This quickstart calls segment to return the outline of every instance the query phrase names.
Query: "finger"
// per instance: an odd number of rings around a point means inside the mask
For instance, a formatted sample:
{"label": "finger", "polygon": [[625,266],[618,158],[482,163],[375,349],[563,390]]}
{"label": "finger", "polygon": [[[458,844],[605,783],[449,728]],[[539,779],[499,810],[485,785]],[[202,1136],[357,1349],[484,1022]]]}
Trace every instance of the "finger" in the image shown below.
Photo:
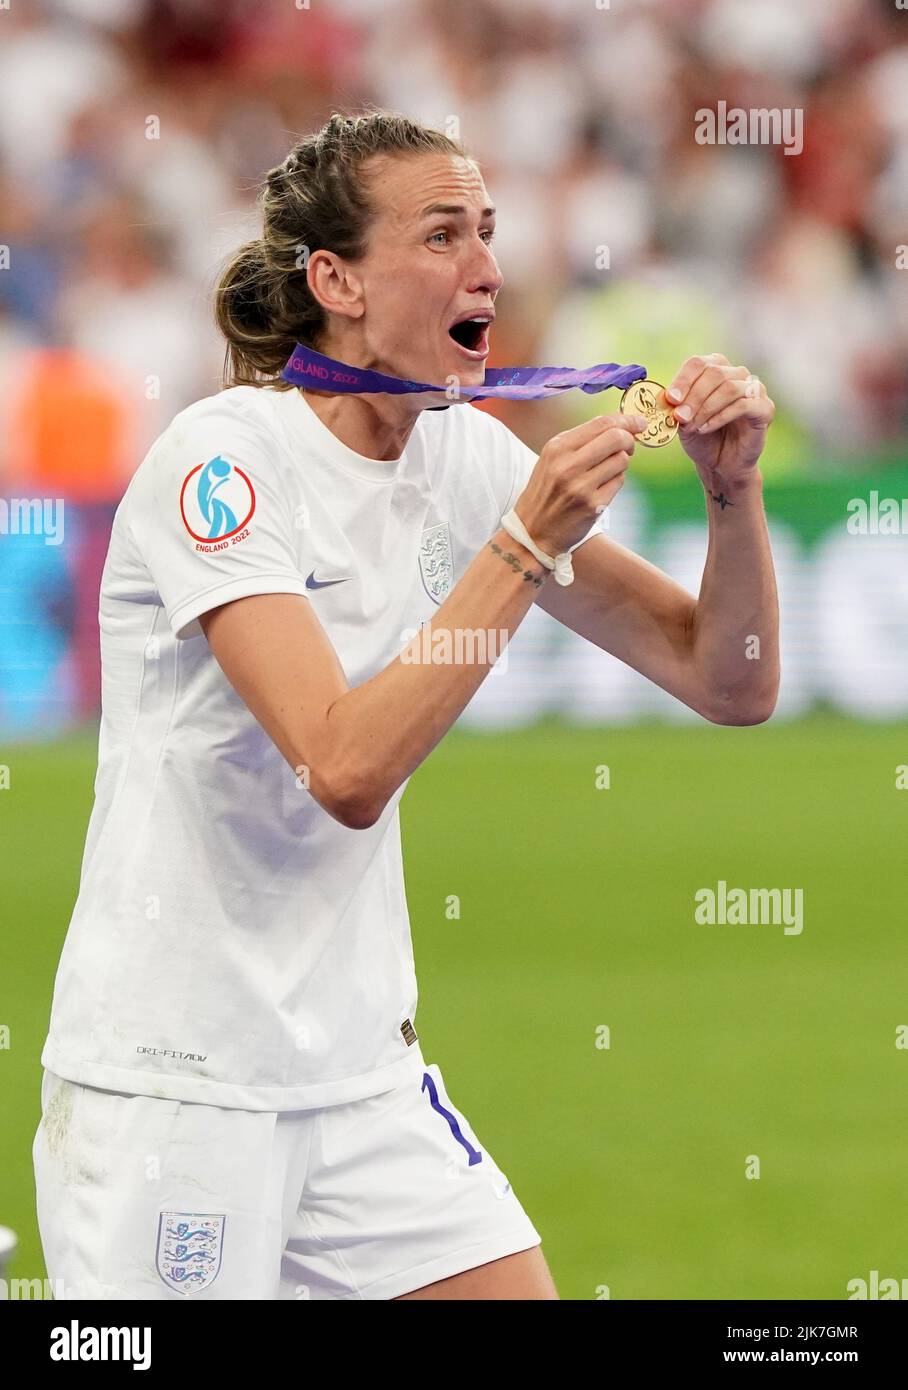
{"label": "finger", "polygon": [[713,366],[706,369],[689,390],[683,404],[674,407],[675,416],[682,425],[690,425],[695,417],[699,414],[702,421],[702,408],[705,401],[727,381],[744,381],[749,374],[745,367],[735,367],[729,366]]}
{"label": "finger", "polygon": [[621,472],[608,481],[595,492],[595,513],[600,517],[623,486],[626,476],[626,469]]}
{"label": "finger", "polygon": [[572,448],[579,448],[597,439],[606,431],[612,428],[623,428],[636,433],[646,428],[647,422],[644,416],[636,414],[623,414],[619,412],[595,417],[591,420],[561,432],[556,438]]}
{"label": "finger", "polygon": [[633,454],[636,444],[636,434],[626,429],[616,428],[606,432],[600,439],[592,441],[579,451],[575,457],[575,464],[577,473],[591,470],[619,452],[625,452],[629,455]]}
{"label": "finger", "polygon": [[729,366],[728,360],[720,354],[710,354],[708,355],[697,355],[687,359],[673,379],[666,391],[666,395],[671,403],[679,403],[685,399],[691,387],[704,371],[713,366]]}
{"label": "finger", "polygon": [[599,423],[607,427],[637,431],[644,429],[647,424],[646,416],[637,412],[616,412],[611,414],[598,417]]}
{"label": "finger", "polygon": [[590,470],[588,477],[595,493],[611,480],[627,472],[630,461],[629,451],[623,450],[611,456],[595,469]]}
{"label": "finger", "polygon": [[758,398],[743,396],[702,424],[695,432],[701,434],[706,434],[739,420],[747,421],[755,428],[766,428],[774,418],[775,405],[765,394]]}
{"label": "finger", "polygon": [[601,513],[610,497],[603,494],[610,486],[616,490],[621,485],[629,467],[630,457],[626,451],[621,451],[608,459],[598,467],[585,475],[576,500],[595,509],[597,516]]}
{"label": "finger", "polygon": [[700,402],[693,406],[693,392],[683,407],[678,407],[678,412],[693,407],[693,412],[691,418],[684,421],[681,426],[682,430],[689,434],[697,429],[721,410],[744,396],[747,388],[747,380],[724,377],[704,396]]}

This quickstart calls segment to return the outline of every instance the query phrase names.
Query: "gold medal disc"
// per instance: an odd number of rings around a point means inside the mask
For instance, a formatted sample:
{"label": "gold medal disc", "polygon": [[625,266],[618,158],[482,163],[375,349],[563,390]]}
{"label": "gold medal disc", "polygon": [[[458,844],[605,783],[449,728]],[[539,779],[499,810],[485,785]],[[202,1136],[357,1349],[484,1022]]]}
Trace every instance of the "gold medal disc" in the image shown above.
{"label": "gold medal disc", "polygon": [[648,422],[646,430],[636,435],[637,442],[647,447],[661,447],[669,443],[677,434],[678,425],[665,395],[665,388],[655,381],[645,379],[633,383],[624,393],[621,399],[620,408],[622,413],[643,415]]}

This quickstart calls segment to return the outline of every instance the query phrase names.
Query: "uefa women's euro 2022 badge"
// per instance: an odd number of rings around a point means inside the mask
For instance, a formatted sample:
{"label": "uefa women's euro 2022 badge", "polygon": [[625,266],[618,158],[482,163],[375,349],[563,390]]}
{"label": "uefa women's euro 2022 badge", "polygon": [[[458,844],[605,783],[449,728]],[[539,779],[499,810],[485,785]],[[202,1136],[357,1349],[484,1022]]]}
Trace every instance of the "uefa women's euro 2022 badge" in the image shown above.
{"label": "uefa women's euro 2022 badge", "polygon": [[249,524],[255,511],[256,499],[252,481],[244,471],[219,454],[192,469],[183,481],[180,494],[180,510],[184,526],[195,542],[195,549],[202,553],[212,553],[224,550],[246,538],[249,533]]}
{"label": "uefa women's euro 2022 badge", "polygon": [[221,1267],[226,1216],[222,1215],[164,1211],[160,1213],[156,1257],[156,1266],[163,1283],[184,1296],[211,1286]]}
{"label": "uefa women's euro 2022 badge", "polygon": [[453,564],[452,549],[448,524],[444,522],[427,528],[422,533],[419,554],[419,564],[423,585],[428,595],[436,604],[440,604],[450,590],[453,578]]}

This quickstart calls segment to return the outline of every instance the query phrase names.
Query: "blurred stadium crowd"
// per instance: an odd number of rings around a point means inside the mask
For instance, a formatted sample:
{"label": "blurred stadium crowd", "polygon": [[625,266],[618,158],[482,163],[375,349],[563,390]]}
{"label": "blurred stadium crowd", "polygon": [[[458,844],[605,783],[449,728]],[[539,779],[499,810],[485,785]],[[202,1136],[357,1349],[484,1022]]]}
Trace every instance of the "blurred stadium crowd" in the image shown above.
{"label": "blurred stadium crowd", "polygon": [[[908,234],[908,13],[887,0],[307,0],[12,0],[0,20],[0,495],[67,499],[66,549],[0,546],[0,590],[4,611],[0,664],[32,722],[52,672],[69,671],[74,708],[90,713],[97,701],[96,594],[113,507],[149,445],[178,410],[220,387],[224,351],[213,326],[209,295],[220,265],[235,246],[259,233],[256,198],[262,174],[335,109],[357,110],[366,102],[407,113],[458,137],[478,157],[499,212],[496,245],[504,275],[491,364],[637,362],[665,382],[692,352],[720,350],[761,375],[780,408],[764,460],[767,474],[877,474],[882,462],[904,459],[908,396],[908,269],[897,268]],[[698,110],[731,107],[803,110],[804,152],[788,156],[780,145],[699,144],[694,136]],[[603,410],[603,399],[575,392],[550,403],[486,403],[534,448],[562,426]],[[678,445],[646,459],[650,473],[691,471]]]}
{"label": "blurred stadium crowd", "polygon": [[[895,254],[908,235],[908,16],[890,0],[510,0],[88,0],[15,0],[0,16],[0,200],[8,266],[0,276],[0,380],[9,421],[0,456],[0,485],[19,479],[87,499],[116,498],[153,437],[183,405],[218,388],[222,355],[207,298],[217,266],[233,246],[256,232],[255,195],[260,175],[335,108],[369,102],[403,111],[458,135],[479,158],[500,213],[497,246],[506,279],[494,341],[494,363],[636,361],[667,375],[689,351],[720,349],[763,375],[786,420],[779,466],[856,465],[904,431],[908,385],[908,296]],[[694,113],[722,98],[732,107],[804,108],[804,150],[792,158],[779,147],[700,145],[694,140]],[[547,432],[546,408],[519,408],[523,437]],[[559,408],[590,412],[598,403],[584,398]]]}

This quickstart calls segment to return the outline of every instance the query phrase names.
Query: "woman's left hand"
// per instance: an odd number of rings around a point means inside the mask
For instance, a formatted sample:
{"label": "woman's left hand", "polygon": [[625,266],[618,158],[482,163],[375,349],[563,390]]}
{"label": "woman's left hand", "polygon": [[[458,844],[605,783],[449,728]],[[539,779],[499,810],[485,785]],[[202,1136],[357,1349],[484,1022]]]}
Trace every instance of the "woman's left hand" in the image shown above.
{"label": "woman's left hand", "polygon": [[718,484],[726,492],[747,479],[753,472],[764,447],[767,429],[775,414],[775,406],[761,382],[745,366],[733,366],[722,354],[713,354],[688,358],[667,388],[666,394],[679,424],[679,438],[685,451],[694,462],[703,483],[713,492]]}

